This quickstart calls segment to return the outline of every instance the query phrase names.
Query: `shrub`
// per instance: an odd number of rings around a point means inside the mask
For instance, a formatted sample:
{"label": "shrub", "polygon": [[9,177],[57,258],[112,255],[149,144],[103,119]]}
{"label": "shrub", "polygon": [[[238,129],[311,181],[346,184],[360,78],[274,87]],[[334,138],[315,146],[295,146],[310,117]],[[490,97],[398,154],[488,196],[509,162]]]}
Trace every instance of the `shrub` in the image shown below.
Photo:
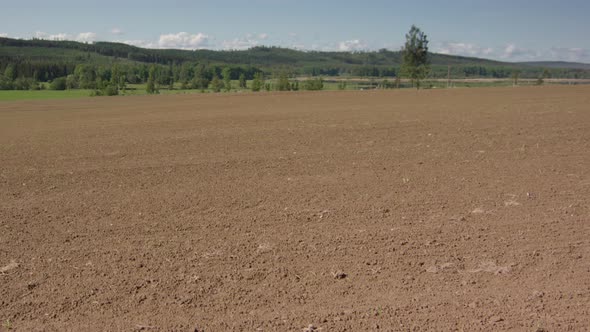
{"label": "shrub", "polygon": [[323,79],[321,78],[317,78],[315,79],[309,79],[304,82],[304,89],[307,90],[314,91],[319,90],[323,90],[324,86]]}
{"label": "shrub", "polygon": [[0,90],[12,90],[13,88],[13,81],[0,74]]}
{"label": "shrub", "polygon": [[278,79],[278,82],[276,88],[279,91],[287,91],[291,90],[291,85],[289,81],[288,77],[286,73],[281,73]]}
{"label": "shrub", "polygon": [[66,88],[69,89],[77,89],[78,87],[78,81],[75,75],[70,74],[70,75],[67,76],[66,81]]}
{"label": "shrub", "polygon": [[53,90],[66,90],[67,85],[67,81],[66,77],[60,77],[53,80],[50,85],[50,89]]}
{"label": "shrub", "polygon": [[224,86],[222,81],[221,81],[217,75],[214,75],[214,76],[210,84],[211,89],[215,92],[217,93],[221,91],[222,87]]}
{"label": "shrub", "polygon": [[107,85],[103,90],[103,95],[107,96],[111,96],[118,95],[119,93],[118,87],[115,85]]}
{"label": "shrub", "polygon": [[265,84],[264,82],[264,78],[261,72],[257,72],[254,76],[253,82],[251,87],[252,91],[257,92],[261,90]]}
{"label": "shrub", "polygon": [[34,79],[30,78],[18,77],[20,78],[15,79],[13,83],[13,88],[16,90],[28,90],[33,89],[37,86],[37,82]]}

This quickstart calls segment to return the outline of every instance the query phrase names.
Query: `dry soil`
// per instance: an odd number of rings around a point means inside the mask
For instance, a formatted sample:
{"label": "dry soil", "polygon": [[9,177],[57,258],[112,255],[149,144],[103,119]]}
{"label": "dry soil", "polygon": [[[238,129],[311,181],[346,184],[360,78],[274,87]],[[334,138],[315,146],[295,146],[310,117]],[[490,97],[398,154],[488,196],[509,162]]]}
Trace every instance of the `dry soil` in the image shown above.
{"label": "dry soil", "polygon": [[554,87],[208,95],[115,97],[72,100],[0,103],[0,329],[23,331],[287,331],[405,331],[450,330],[584,331],[590,329],[590,86]]}

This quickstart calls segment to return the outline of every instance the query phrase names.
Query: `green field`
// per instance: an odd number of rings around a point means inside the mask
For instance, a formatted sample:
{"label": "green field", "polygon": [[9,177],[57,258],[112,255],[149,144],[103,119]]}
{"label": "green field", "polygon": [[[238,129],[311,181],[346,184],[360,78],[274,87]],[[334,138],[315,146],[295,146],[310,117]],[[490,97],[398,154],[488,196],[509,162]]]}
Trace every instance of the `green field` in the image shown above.
{"label": "green field", "polygon": [[0,90],[0,101],[28,100],[51,99],[61,99],[74,98],[87,97],[91,94],[89,90],[67,90],[63,91],[45,90]]}
{"label": "green field", "polygon": [[[64,99],[85,97],[89,97],[93,95],[93,90],[74,89],[65,91],[45,90],[0,90],[0,102],[5,101],[28,100],[59,99]],[[451,84],[452,88],[500,87],[513,86],[512,80],[492,80],[470,81],[454,80]],[[366,90],[381,89],[382,79],[368,80],[353,78],[349,80],[343,80],[347,83],[345,89],[348,90]],[[175,84],[174,90],[168,90],[166,86],[159,89],[159,94],[185,94],[214,93],[211,89],[202,90],[192,89],[181,89],[181,84]],[[146,95],[146,84],[128,84],[126,91],[120,91],[120,96]],[[447,82],[444,80],[423,80],[422,87],[426,89],[431,88],[447,88]],[[330,91],[339,90],[339,80],[333,79],[327,79],[324,83],[324,91]],[[239,82],[235,81],[232,84],[234,88],[229,92],[234,93],[239,92],[248,93],[254,93],[249,89],[243,89],[237,88]],[[518,86],[525,86],[536,85],[536,80],[520,80]],[[402,81],[400,88],[412,88],[409,82]],[[275,91],[276,80],[267,80],[266,82],[271,84],[272,91]],[[544,84],[566,84],[562,82],[547,82]],[[395,80],[389,79],[389,84],[393,84]],[[252,82],[248,81],[248,86],[251,86]],[[580,84],[588,84],[588,82],[580,82]],[[106,98],[104,97],[94,97],[97,98]],[[264,93],[264,90],[258,93]]]}

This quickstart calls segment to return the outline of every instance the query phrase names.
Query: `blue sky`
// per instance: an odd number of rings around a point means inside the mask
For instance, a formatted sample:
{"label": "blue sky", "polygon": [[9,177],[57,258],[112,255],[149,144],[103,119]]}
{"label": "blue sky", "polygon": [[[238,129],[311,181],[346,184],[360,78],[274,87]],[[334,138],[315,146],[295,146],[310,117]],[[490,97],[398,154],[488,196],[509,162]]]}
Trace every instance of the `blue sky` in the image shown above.
{"label": "blue sky", "polygon": [[200,1],[172,0],[114,1],[32,0],[20,2],[1,0],[2,18],[0,22],[0,35],[21,38],[67,39],[91,42],[100,40],[119,41],[152,48],[215,49],[242,49],[258,45],[272,45],[311,50],[337,50],[350,51],[386,48],[396,50],[403,45],[405,32],[415,23],[429,36],[431,50],[436,52],[490,58],[508,61],[539,60],[557,60],[590,62],[590,39],[586,35],[590,30],[590,1],[574,0],[511,0],[482,1],[474,0],[371,1],[249,0]]}

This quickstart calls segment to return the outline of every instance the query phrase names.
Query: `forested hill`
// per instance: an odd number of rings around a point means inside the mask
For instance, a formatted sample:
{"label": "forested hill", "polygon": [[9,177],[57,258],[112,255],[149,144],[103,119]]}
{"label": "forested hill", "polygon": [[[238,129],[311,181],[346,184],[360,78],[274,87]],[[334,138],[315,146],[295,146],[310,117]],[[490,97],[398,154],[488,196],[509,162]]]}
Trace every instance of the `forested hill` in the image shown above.
{"label": "forested hill", "polygon": [[[246,50],[223,51],[205,50],[148,49],[120,43],[106,42],[84,43],[71,41],[31,40],[0,38],[0,74],[5,72],[6,68],[12,66],[11,74],[15,77],[31,77],[38,81],[46,81],[73,74],[77,65],[86,65],[109,70],[115,63],[126,72],[135,72],[144,76],[147,72],[146,66],[155,64],[160,68],[168,68],[179,75],[182,66],[205,66],[207,71],[219,74],[224,67],[231,67],[233,77],[244,73],[249,79],[259,70],[270,76],[278,72],[287,72],[291,75],[381,77],[390,77],[397,76],[401,62],[401,53],[397,51],[382,50],[370,52],[332,52],[304,51],[275,47],[256,47]],[[586,68],[578,68],[574,65],[551,66],[537,65],[533,63],[509,63],[476,58],[438,54],[431,54],[431,77],[439,78],[446,77],[449,64],[453,78],[478,77],[506,78],[518,71],[521,77],[538,78],[547,68],[549,76],[567,78],[590,78],[590,70]],[[146,78],[138,76],[139,81]]]}
{"label": "forested hill", "polygon": [[[20,56],[24,58],[33,57],[38,59],[41,55],[39,49],[43,49],[47,58],[64,55],[55,50],[74,50],[80,52],[89,53],[141,62],[163,64],[188,62],[203,62],[217,64],[250,65],[267,67],[284,66],[291,66],[296,67],[316,65],[351,66],[373,65],[382,66],[399,66],[401,62],[401,55],[399,51],[382,50],[375,52],[334,52],[302,51],[284,48],[259,46],[246,50],[222,51],[205,50],[147,49],[120,43],[108,42],[97,42],[90,44],[71,41],[58,41],[34,39],[28,40],[0,38],[0,46],[6,49],[0,52],[0,56]],[[438,54],[432,54],[431,60],[433,65],[477,65],[490,66],[511,65],[511,64],[482,59]]]}
{"label": "forested hill", "polygon": [[531,62],[521,62],[517,64],[522,65],[537,67],[551,68],[566,69],[590,69],[590,64],[575,62],[552,61],[535,61]]}

